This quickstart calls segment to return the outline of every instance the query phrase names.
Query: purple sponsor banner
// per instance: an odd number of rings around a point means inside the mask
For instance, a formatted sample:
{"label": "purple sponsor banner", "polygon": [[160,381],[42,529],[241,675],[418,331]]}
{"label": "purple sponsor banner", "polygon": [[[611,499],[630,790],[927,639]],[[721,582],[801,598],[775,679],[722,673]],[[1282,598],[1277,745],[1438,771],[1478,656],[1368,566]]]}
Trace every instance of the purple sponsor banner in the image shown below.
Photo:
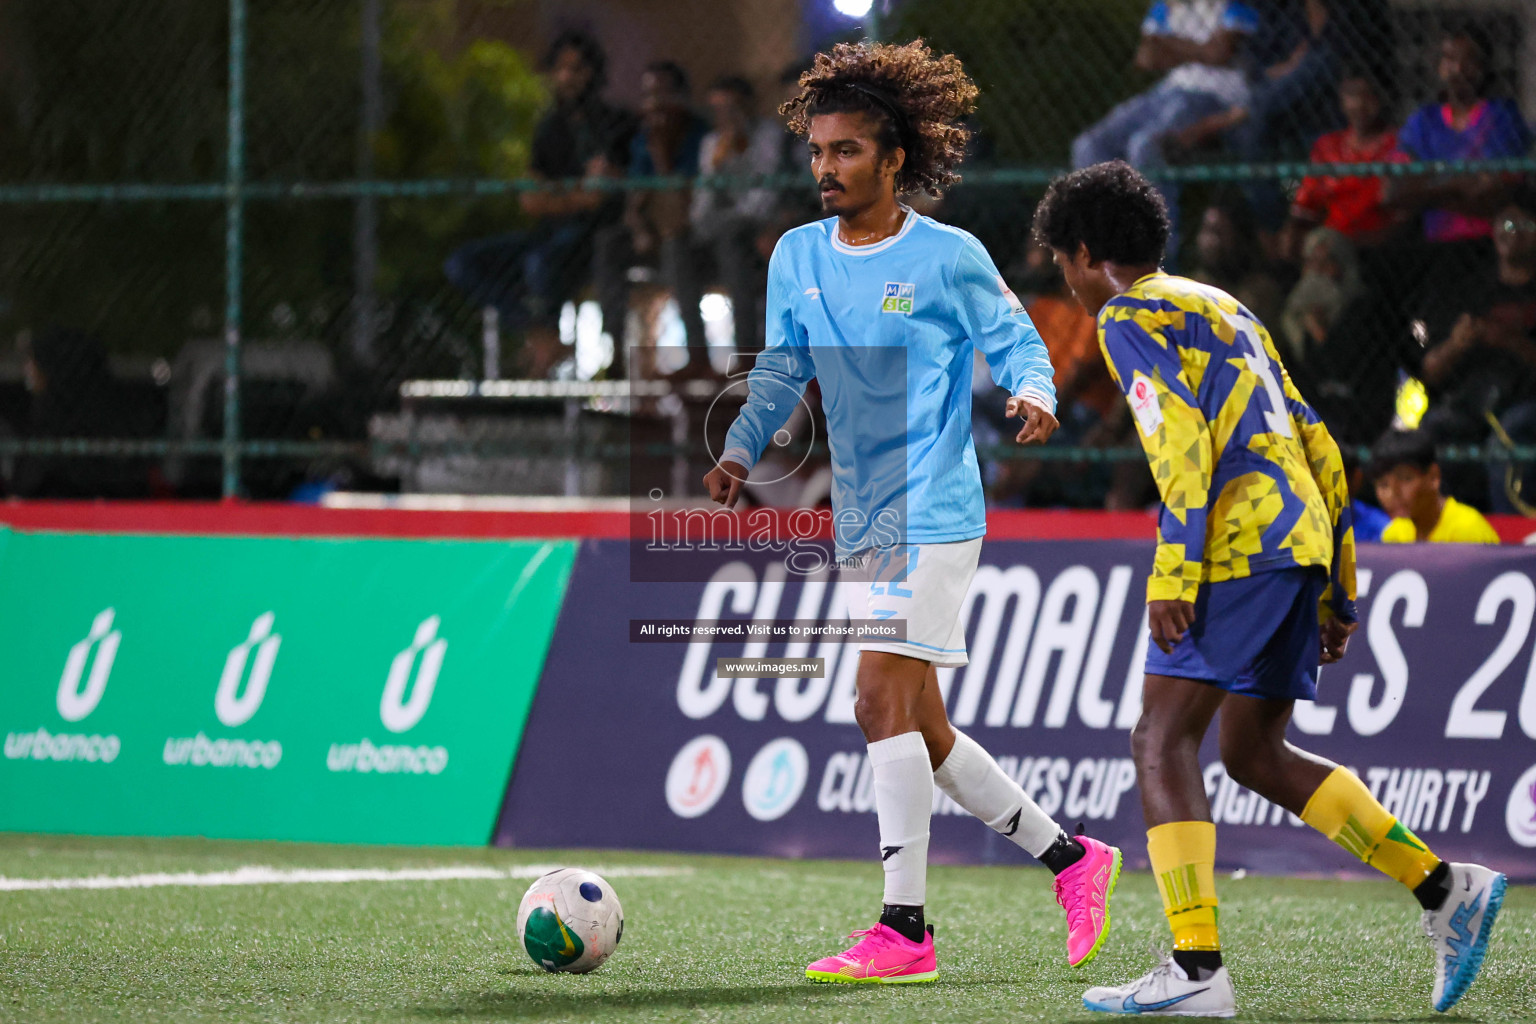
{"label": "purple sponsor banner", "polygon": [[[499,845],[621,847],[796,857],[875,857],[877,845],[871,778],[853,711],[857,647],[833,639],[631,644],[631,620],[847,620],[836,577],[789,575],[773,556],[724,557],[707,583],[631,583],[626,541],[587,541],[581,547],[495,837]],[[1536,666],[1532,632],[1536,603],[1536,552],[1512,547],[1366,546],[1360,555],[1361,626],[1344,661],[1324,670],[1317,703],[1298,702],[1291,741],[1354,769],[1380,800],[1444,858],[1487,863],[1522,881],[1536,881]],[[988,542],[965,607],[970,666],[938,672],[952,720],[981,743],[1057,820],[1124,847],[1132,864],[1145,865],[1144,830],[1127,735],[1138,714],[1146,638],[1143,592],[1153,546],[1130,541]],[[1372,872],[1290,815],[1228,780],[1216,755],[1214,727],[1201,756],[1219,834],[1218,865],[1270,873]],[[940,795],[936,798],[931,850],[936,862],[1017,862],[1023,854]],[[825,658],[824,677],[799,679],[717,677],[719,658]]]}

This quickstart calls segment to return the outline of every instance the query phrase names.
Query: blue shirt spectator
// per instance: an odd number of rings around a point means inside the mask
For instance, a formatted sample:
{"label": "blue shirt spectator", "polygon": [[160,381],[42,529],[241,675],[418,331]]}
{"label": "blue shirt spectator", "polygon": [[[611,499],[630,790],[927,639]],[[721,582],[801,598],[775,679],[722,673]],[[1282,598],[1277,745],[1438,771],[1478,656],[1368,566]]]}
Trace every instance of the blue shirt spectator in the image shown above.
{"label": "blue shirt spectator", "polygon": [[[1165,140],[1216,112],[1246,104],[1250,91],[1240,58],[1244,46],[1262,23],[1255,7],[1237,0],[1158,0],[1152,4],[1141,28],[1142,39],[1134,61],[1143,70],[1168,72],[1158,85],[1123,102],[1073,140],[1072,157],[1075,168],[1110,160],[1123,159],[1142,170],[1166,165]],[[1160,184],[1173,228],[1166,248],[1170,264],[1177,259],[1179,190],[1173,182]]]}
{"label": "blue shirt spectator", "polygon": [[[1489,80],[1487,43],[1471,30],[1450,33],[1441,43],[1438,71],[1443,93],[1438,101],[1427,104],[1412,113],[1398,135],[1399,148],[1413,159],[1422,161],[1491,159],[1523,156],[1531,145],[1531,133],[1517,105],[1512,99],[1487,96]],[[1425,206],[1425,236],[1431,242],[1448,242],[1490,237],[1493,224],[1488,217],[1508,195],[1509,183],[1490,176],[1464,176],[1439,181],[1403,182],[1393,192],[1417,199]]]}

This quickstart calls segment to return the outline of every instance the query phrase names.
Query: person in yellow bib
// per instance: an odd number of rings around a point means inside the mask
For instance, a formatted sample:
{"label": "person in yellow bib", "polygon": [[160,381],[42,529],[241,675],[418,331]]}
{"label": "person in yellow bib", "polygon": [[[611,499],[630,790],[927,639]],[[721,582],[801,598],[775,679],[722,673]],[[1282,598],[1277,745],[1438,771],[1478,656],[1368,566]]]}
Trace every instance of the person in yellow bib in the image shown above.
{"label": "person in yellow bib", "polygon": [[1157,549],[1147,589],[1148,642],[1141,713],[1130,738],[1147,831],[1148,856],[1172,935],[1174,951],[1151,972],[1124,985],[1091,987],[1082,996],[1086,1009],[1117,1014],[1231,1017],[1237,1012],[1235,989],[1222,957],[1215,878],[1216,832],[1198,752],[1205,734],[1216,727],[1222,763],[1232,780],[1286,809],[1411,892],[1436,955],[1431,1004],[1442,1013],[1457,1003],[1477,975],[1507,886],[1505,875],[1479,865],[1444,862],[1377,800],[1352,771],[1291,744],[1286,734],[1296,700],[1315,700],[1320,665],[1339,662],[1358,623],[1352,507],[1342,454],[1322,421],[1292,384],[1267,328],[1229,293],[1159,270],[1168,237],[1167,209],[1154,185],[1119,161],[1089,166],[1052,182],[1035,215],[1034,233],[1049,246],[1076,298],[1098,321],[1100,348],[1127,401],[1161,497]]}
{"label": "person in yellow bib", "polygon": [[1371,471],[1380,505],[1393,519],[1383,532],[1381,539],[1383,543],[1412,543],[1417,542],[1498,544],[1501,538],[1478,510],[1441,493],[1441,471],[1437,463],[1433,438],[1424,430],[1388,432],[1372,448]]}

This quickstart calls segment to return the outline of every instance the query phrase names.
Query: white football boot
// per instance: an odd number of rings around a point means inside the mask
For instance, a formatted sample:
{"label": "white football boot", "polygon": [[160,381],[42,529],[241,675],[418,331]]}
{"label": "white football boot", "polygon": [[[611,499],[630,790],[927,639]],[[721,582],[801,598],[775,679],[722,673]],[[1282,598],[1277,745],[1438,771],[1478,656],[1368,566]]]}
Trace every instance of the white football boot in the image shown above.
{"label": "white football boot", "polygon": [[1437,910],[1424,912],[1422,922],[1424,931],[1433,945],[1435,964],[1433,1008],[1441,1013],[1450,1010],[1465,993],[1478,974],[1484,958],[1490,934],[1504,897],[1507,883],[1505,875],[1479,865],[1448,863],[1451,890],[1444,904]]}
{"label": "white football boot", "polygon": [[1222,967],[1204,981],[1192,981],[1169,955],[1163,958],[1158,967],[1135,981],[1119,987],[1093,987],[1082,998],[1088,1010],[1121,1014],[1233,1017],[1236,1012],[1234,988],[1226,968]]}

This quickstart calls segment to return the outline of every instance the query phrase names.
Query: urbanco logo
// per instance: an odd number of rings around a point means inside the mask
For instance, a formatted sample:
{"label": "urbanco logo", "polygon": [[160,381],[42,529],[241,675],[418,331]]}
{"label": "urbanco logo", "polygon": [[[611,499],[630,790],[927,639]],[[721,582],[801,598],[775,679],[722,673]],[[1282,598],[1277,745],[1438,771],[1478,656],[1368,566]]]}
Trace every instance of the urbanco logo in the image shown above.
{"label": "urbanco logo", "polygon": [[793,738],[782,737],[769,742],[754,756],[745,773],[742,788],[743,804],[750,815],[758,821],[773,821],[784,815],[795,805],[803,791],[808,777],[808,756],[803,746]]}
{"label": "urbanco logo", "polygon": [[1536,847],[1536,765],[1532,765],[1516,781],[1506,802],[1506,827],[1512,839],[1522,847],[1531,848]]}
{"label": "urbanco logo", "polygon": [[[441,619],[434,614],[419,624],[411,644],[393,658],[381,700],[380,713],[382,724],[391,732],[402,733],[416,726],[429,707],[448,644],[447,640],[436,637]],[[413,687],[411,683],[412,670],[418,662],[420,656]],[[408,686],[411,696],[405,698]]]}
{"label": "urbanco logo", "polygon": [[[57,694],[57,710],[63,719],[72,722],[85,718],[95,710],[104,694],[121,640],[121,631],[113,629],[115,610],[109,607],[96,615],[86,638],[74,644],[67,655]],[[94,649],[96,654],[87,678],[86,666]],[[82,678],[86,678],[85,687],[81,689]]]}
{"label": "urbanco logo", "polygon": [[[226,727],[237,727],[248,721],[260,709],[281,644],[281,636],[272,632],[276,613],[268,611],[255,619],[245,640],[230,651],[226,659],[215,698],[215,710],[218,718]],[[249,677],[242,694],[241,685],[252,648],[256,650]]]}
{"label": "urbanco logo", "polygon": [[666,777],[665,792],[667,803],[673,813],[683,818],[694,818],[707,813],[717,802],[726,789],[731,769],[731,757],[728,747],[718,736],[705,734],[697,737],[685,744],[674,757]]}

